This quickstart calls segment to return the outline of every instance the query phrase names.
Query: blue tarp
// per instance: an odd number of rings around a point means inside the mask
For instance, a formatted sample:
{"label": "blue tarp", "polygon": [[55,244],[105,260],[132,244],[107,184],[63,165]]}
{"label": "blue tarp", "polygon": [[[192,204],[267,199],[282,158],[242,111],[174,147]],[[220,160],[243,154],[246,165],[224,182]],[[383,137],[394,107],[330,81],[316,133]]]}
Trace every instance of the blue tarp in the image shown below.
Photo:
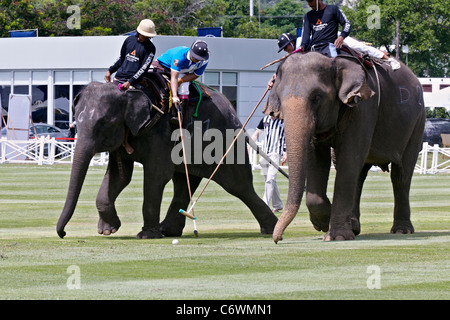
{"label": "blue tarp", "polygon": [[221,37],[222,35],[222,28],[220,27],[213,27],[209,28],[197,28],[197,33],[198,37]]}
{"label": "blue tarp", "polygon": [[30,30],[28,31],[9,31],[10,35],[10,37],[35,37],[36,35],[36,30]]}

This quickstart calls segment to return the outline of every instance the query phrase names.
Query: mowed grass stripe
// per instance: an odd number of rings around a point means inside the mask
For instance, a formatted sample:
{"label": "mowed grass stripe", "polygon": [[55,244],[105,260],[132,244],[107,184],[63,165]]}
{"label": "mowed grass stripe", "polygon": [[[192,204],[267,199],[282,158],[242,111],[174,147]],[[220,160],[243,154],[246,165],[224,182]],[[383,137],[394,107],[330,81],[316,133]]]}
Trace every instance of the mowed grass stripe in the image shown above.
{"label": "mowed grass stripe", "polygon": [[[369,172],[361,200],[361,234],[355,241],[327,243],[322,241],[323,233],[315,231],[309,220],[307,209],[303,202],[297,216],[285,232],[284,240],[275,245],[270,236],[259,235],[259,226],[246,206],[212,181],[195,207],[200,238],[194,238],[192,222],[187,220],[185,229],[178,245],[171,245],[172,238],[138,241],[135,237],[142,225],[142,199],[143,169],[136,168],[132,182],[118,198],[116,204],[122,223],[121,229],[110,238],[96,235],[98,215],[95,206],[95,198],[106,168],[102,167],[90,168],[75,214],[66,229],[68,233],[65,239],[59,239],[54,229],[63,205],[69,182],[70,166],[53,166],[1,165],[0,171],[0,299],[181,299],[301,299],[449,299],[450,277],[449,262],[450,222],[449,175],[414,176],[411,194],[412,218],[417,233],[411,235],[390,235],[389,231],[392,224],[393,198],[389,174]],[[367,289],[367,266],[377,265],[381,271],[381,290]],[[81,274],[81,290],[69,290],[66,285],[69,275],[66,269],[72,265],[79,266]],[[169,181],[163,198],[161,220],[170,204],[173,188]],[[254,185],[260,197],[264,191],[264,178],[255,170]],[[283,199],[286,200],[287,180],[280,175],[278,181]],[[328,193],[332,200],[335,173],[332,169]],[[204,185],[203,181],[194,197]]]}

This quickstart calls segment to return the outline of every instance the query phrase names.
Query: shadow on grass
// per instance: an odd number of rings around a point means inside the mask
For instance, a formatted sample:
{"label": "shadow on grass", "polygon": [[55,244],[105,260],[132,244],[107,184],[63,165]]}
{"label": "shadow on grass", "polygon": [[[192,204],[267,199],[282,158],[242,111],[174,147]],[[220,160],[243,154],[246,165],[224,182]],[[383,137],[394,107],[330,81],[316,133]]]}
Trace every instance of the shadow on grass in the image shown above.
{"label": "shadow on grass", "polygon": [[[269,239],[273,238],[271,234],[263,235],[257,232],[235,231],[221,231],[219,232],[209,231],[201,233],[199,231],[199,238],[204,239],[237,239],[242,238]],[[138,239],[134,236],[117,236],[113,235],[109,236],[104,236],[100,235],[94,237],[103,239],[128,240],[153,241],[157,240],[170,239],[193,239],[197,238],[193,233],[189,232],[184,232],[182,236],[166,237],[154,239]]]}
{"label": "shadow on grass", "polygon": [[416,232],[412,234],[402,234],[380,233],[376,233],[362,234],[357,236],[355,240],[421,240],[427,238],[445,236],[450,236],[450,232],[442,231],[431,231],[429,232]]}
{"label": "shadow on grass", "polygon": [[[399,240],[421,240],[429,238],[446,236],[450,236],[450,232],[444,231],[433,231],[428,232],[417,232],[413,234],[401,234],[379,233],[372,233],[357,235],[354,241],[377,241],[390,240],[394,241]],[[272,239],[272,234],[267,234],[263,235],[257,232],[251,231],[232,231],[221,230],[218,232],[217,232],[211,230],[199,233],[199,239],[220,239],[222,240],[226,239],[230,240],[239,239]],[[94,237],[97,239],[126,241],[132,240],[147,241],[160,241],[166,239],[196,239],[195,235],[190,232],[184,232],[182,236],[166,237],[155,239],[138,239],[134,236],[115,236],[117,235],[105,236],[99,235]],[[300,236],[303,240],[322,241],[322,235],[317,236],[311,235],[300,235],[296,235],[286,236],[286,240],[292,239],[296,239]]]}

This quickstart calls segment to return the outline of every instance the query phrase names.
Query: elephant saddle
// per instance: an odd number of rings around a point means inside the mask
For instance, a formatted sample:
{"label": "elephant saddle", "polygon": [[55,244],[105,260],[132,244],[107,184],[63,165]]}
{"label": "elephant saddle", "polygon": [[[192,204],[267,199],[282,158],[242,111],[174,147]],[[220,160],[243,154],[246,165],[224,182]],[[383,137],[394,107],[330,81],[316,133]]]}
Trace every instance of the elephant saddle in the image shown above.
{"label": "elephant saddle", "polygon": [[[144,90],[155,105],[159,105],[161,109],[171,111],[172,103],[172,96],[170,84],[170,75],[164,72],[148,72],[144,77],[141,84]],[[210,98],[209,90],[214,90],[206,85],[196,81],[191,81],[189,88],[189,107],[195,108],[194,117],[196,117],[200,103],[205,99]]]}
{"label": "elephant saddle", "polygon": [[365,53],[360,52],[360,51],[353,49],[344,43],[340,49],[341,54],[343,53],[352,56],[358,60],[362,65],[368,69],[369,69],[373,68],[374,62],[378,62],[379,63],[383,61],[378,61],[379,59],[372,57]]}

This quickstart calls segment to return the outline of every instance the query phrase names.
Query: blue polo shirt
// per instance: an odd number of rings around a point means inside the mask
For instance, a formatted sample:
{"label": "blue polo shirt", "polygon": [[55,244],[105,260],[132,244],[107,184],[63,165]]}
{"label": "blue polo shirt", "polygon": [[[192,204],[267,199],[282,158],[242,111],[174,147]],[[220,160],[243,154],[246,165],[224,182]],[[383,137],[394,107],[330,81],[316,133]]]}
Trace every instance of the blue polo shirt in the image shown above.
{"label": "blue polo shirt", "polygon": [[198,76],[201,76],[206,68],[209,60],[201,61],[195,63],[190,60],[189,47],[180,46],[168,50],[159,57],[157,59],[162,66],[185,74],[189,73],[193,73]]}

